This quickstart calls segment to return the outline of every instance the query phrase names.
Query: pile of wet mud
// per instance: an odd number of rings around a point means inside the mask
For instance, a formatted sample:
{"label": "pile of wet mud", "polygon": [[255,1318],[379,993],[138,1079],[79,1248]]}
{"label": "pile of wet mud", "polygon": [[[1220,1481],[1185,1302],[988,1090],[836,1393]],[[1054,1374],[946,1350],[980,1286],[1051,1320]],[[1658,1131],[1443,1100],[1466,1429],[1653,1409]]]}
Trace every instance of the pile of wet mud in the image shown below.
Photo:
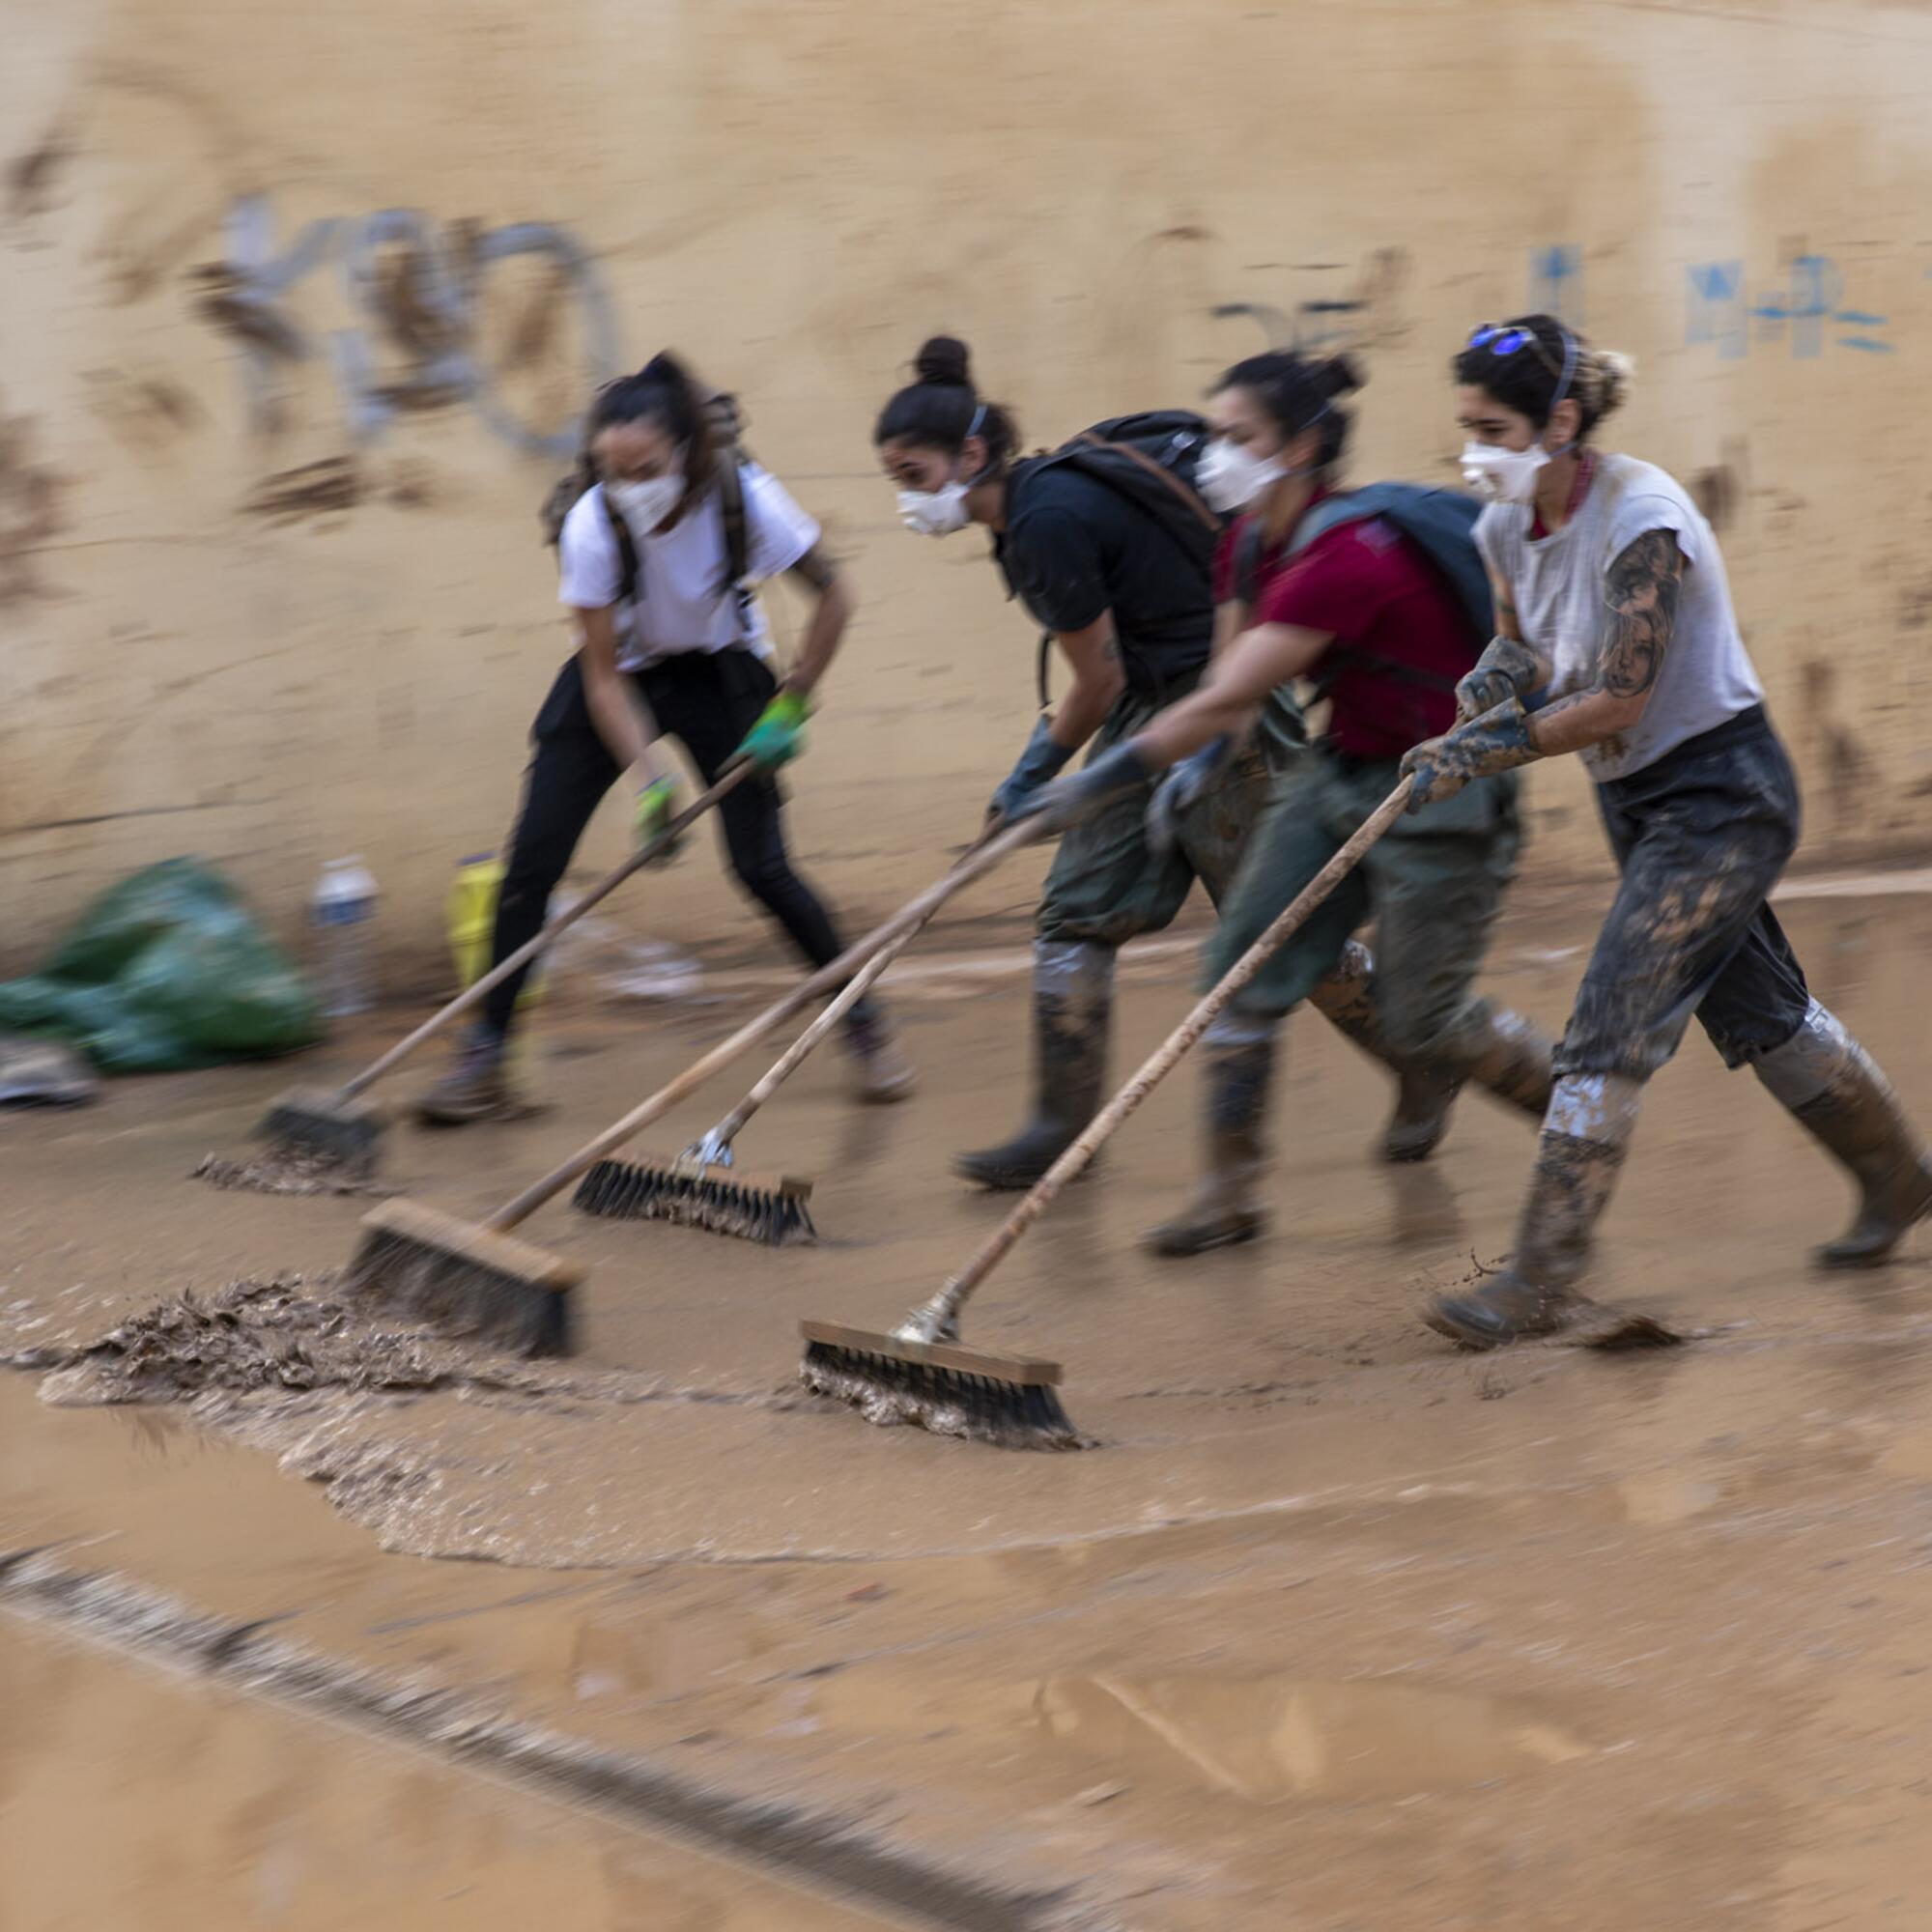
{"label": "pile of wet mud", "polygon": [[42,1388],[43,1399],[59,1404],[92,1405],[186,1402],[202,1395],[325,1389],[419,1392],[478,1379],[476,1363],[422,1332],[373,1325],[298,1275],[266,1281],[237,1281],[206,1300],[187,1291],[122,1323],[96,1342],[70,1349],[31,1349],[6,1358],[14,1369],[50,1372]]}
{"label": "pile of wet mud", "polygon": [[328,1156],[276,1148],[265,1153],[239,1161],[209,1153],[190,1172],[188,1177],[225,1190],[242,1190],[294,1196],[376,1194],[384,1191],[374,1186],[367,1169],[347,1167]]}

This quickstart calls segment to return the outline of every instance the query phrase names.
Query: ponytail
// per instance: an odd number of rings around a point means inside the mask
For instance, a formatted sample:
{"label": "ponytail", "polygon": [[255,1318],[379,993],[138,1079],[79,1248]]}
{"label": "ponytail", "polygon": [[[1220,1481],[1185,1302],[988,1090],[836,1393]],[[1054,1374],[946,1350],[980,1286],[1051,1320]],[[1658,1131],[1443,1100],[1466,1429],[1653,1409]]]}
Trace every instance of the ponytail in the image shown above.
{"label": "ponytail", "polygon": [[1010,412],[1002,405],[980,398],[972,380],[969,351],[963,342],[949,336],[935,336],[923,345],[914,361],[915,380],[893,396],[879,415],[874,432],[875,447],[902,440],[956,457],[972,435],[981,436],[987,444],[989,472],[1003,469],[1018,450],[1018,428]]}

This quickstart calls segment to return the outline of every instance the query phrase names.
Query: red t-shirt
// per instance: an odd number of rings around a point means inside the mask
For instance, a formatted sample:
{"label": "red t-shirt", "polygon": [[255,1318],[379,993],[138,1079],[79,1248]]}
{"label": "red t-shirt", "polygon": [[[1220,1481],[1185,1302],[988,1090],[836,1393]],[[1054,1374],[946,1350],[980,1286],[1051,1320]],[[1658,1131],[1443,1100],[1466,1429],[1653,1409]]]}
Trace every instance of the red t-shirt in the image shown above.
{"label": "red t-shirt", "polygon": [[[1386,519],[1373,518],[1339,526],[1289,560],[1278,550],[1261,556],[1249,622],[1290,625],[1333,635],[1335,641],[1311,669],[1332,704],[1326,739],[1344,753],[1377,760],[1396,757],[1418,742],[1449,730],[1455,720],[1454,683],[1473,667],[1480,650],[1456,593],[1430,561]],[[1236,598],[1236,558],[1249,519],[1242,518],[1225,533],[1215,561],[1216,602]],[[1439,681],[1428,684],[1350,656],[1352,651]]]}

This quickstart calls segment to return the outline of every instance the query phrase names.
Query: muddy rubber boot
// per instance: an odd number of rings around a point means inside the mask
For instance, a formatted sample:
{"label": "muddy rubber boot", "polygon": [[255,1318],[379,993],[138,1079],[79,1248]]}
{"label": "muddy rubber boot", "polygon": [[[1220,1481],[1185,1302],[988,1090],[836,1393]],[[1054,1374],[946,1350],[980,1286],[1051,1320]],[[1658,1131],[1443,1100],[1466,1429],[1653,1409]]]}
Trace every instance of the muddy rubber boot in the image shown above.
{"label": "muddy rubber boot", "polygon": [[1181,1214],[1150,1230],[1144,1244],[1152,1253],[1169,1258],[1188,1257],[1253,1240],[1264,1231],[1266,1219],[1257,1198],[1258,1183],[1266,1166],[1265,1115],[1276,1051],[1278,1022],[1223,1014],[1202,1038],[1207,1091],[1207,1169],[1193,1198]]}
{"label": "muddy rubber boot", "polygon": [[1115,949],[1084,942],[1038,941],[1035,948],[1035,1100],[1031,1118],[1015,1136],[1001,1145],[956,1155],[955,1172],[988,1189],[1009,1190],[1031,1188],[1099,1110],[1103,1097],[1111,1013]]}
{"label": "muddy rubber boot", "polygon": [[1421,1160],[1433,1152],[1446,1135],[1457,1094],[1472,1081],[1496,1098],[1541,1121],[1550,1097],[1552,1044],[1535,1027],[1516,1013],[1482,1000],[1471,1003],[1454,1039],[1426,1062],[1406,1060],[1390,1049],[1376,1001],[1374,958],[1366,947],[1350,939],[1333,973],[1311,991],[1310,1003],[1358,1048],[1395,1070],[1401,1083],[1397,1106],[1378,1148],[1382,1158],[1394,1164]]}
{"label": "muddy rubber boot", "polygon": [[506,1037],[481,1021],[464,1035],[453,1068],[415,1101],[414,1113],[423,1123],[450,1126],[468,1124],[488,1120],[514,1118],[524,1111],[504,1069]]}
{"label": "muddy rubber boot", "polygon": [[1849,1173],[1861,1189],[1854,1223],[1841,1237],[1813,1251],[1816,1264],[1830,1268],[1870,1267],[1885,1264],[1913,1226],[1932,1214],[1932,1160],[1904,1116],[1896,1096],[1875,1063],[1828,1009],[1814,1000],[1794,1038],[1754,1063],[1759,1081]]}
{"label": "muddy rubber boot", "polygon": [[1561,1330],[1573,1319],[1581,1301],[1574,1290],[1588,1262],[1595,1228],[1613,1191],[1634,1122],[1641,1083],[1620,1076],[1570,1076],[1558,1082],[1543,1132],[1513,1255],[1506,1267],[1474,1290],[1438,1297],[1423,1315],[1427,1325],[1463,1348],[1481,1350]]}
{"label": "muddy rubber boot", "polygon": [[847,1017],[843,1041],[853,1064],[855,1096],[866,1105],[894,1104],[910,1096],[917,1087],[917,1073],[899,1047],[892,1026],[881,1009],[867,1002],[861,1002]]}
{"label": "muddy rubber boot", "polygon": [[1455,1101],[1463,1082],[1421,1067],[1398,1068],[1399,1089],[1396,1109],[1384,1132],[1380,1147],[1381,1158],[1392,1164],[1418,1162],[1429,1157],[1446,1134]]}

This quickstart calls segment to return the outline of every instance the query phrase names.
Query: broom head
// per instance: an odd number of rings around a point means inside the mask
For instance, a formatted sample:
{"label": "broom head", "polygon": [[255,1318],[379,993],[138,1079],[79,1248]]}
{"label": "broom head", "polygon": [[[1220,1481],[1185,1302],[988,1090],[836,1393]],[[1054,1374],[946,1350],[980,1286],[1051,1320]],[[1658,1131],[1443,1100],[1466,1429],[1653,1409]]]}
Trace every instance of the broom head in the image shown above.
{"label": "broom head", "polygon": [[585,1174],[573,1198],[579,1210],[605,1217],[649,1219],[743,1237],[776,1246],[814,1241],[818,1236],[809,1209],[811,1181],[800,1179],[753,1175],[723,1165],[697,1165],[685,1156],[675,1159],[646,1152],[634,1162],[600,1161]]}
{"label": "broom head", "polygon": [[1010,1448],[1067,1449],[1090,1446],[1064,1410],[1056,1392],[1063,1371],[1058,1363],[965,1349],[953,1343],[927,1343],[808,1319],[800,1323],[806,1346],[800,1378],[814,1392],[852,1404],[870,1421],[880,1425],[907,1423],[931,1431]]}
{"label": "broom head", "polygon": [[386,1121],[377,1105],[326,1090],[295,1089],[280,1094],[254,1129],[253,1137],[276,1149],[331,1160],[346,1168],[365,1173],[375,1168]]}
{"label": "broom head", "polygon": [[580,1265],[510,1236],[397,1197],[363,1218],[363,1236],[344,1280],[344,1289],[357,1300],[405,1313],[450,1336],[480,1339],[528,1356],[570,1352],[570,1294],[586,1271]]}

